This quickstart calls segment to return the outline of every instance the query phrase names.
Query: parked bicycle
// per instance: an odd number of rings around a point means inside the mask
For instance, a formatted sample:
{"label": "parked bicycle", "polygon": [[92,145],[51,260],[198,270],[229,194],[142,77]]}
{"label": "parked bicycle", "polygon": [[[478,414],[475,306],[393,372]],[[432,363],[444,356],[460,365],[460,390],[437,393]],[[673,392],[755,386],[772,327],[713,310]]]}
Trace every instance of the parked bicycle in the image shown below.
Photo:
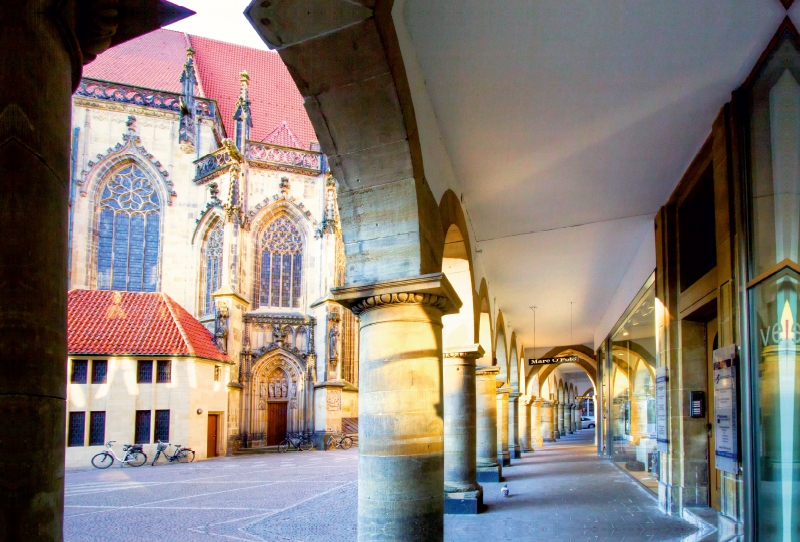
{"label": "parked bicycle", "polygon": [[163,454],[164,458],[170,463],[175,462],[193,462],[195,458],[195,452],[189,448],[184,448],[179,444],[175,444],[172,454],[170,454],[166,451],[171,444],[158,440],[157,449],[156,454],[150,466],[154,466],[159,457]]}
{"label": "parked bicycle", "polygon": [[91,460],[92,465],[96,468],[101,469],[105,469],[111,466],[115,460],[120,462],[122,468],[127,464],[133,467],[138,467],[147,462],[147,457],[142,449],[142,445],[134,444],[135,445],[127,444],[123,445],[124,456],[121,458],[117,456],[112,447],[116,441],[109,441],[106,445],[106,450],[95,455]]}
{"label": "parked bicycle", "polygon": [[326,444],[326,449],[340,448],[345,450],[350,448],[353,443],[352,438],[348,436],[344,433],[337,434],[331,434]]}
{"label": "parked bicycle", "polygon": [[314,448],[314,443],[310,436],[305,434],[291,433],[287,433],[287,438],[282,441],[279,445],[278,448],[281,453],[287,452],[290,447],[300,451],[309,450]]}

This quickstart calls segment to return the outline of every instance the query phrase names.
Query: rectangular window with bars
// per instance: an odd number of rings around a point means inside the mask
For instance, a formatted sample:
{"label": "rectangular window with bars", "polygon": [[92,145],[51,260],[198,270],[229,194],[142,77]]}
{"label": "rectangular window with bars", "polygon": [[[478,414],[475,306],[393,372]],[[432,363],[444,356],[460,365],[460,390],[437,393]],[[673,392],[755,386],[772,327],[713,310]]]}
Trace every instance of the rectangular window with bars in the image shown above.
{"label": "rectangular window with bars", "polygon": [[156,410],[155,417],[154,438],[163,442],[169,442],[170,411],[171,410]]}
{"label": "rectangular window with bars", "polygon": [[105,440],[105,417],[106,413],[103,411],[94,411],[90,413],[90,426],[89,445],[103,445]]}
{"label": "rectangular window with bars", "polygon": [[68,446],[84,446],[85,420],[85,412],[69,412],[68,442]]}
{"label": "rectangular window with bars", "polygon": [[92,360],[92,383],[105,383],[107,380],[107,367],[108,363],[107,360]]}
{"label": "rectangular window with bars", "polygon": [[88,369],[88,360],[73,360],[72,364],[71,383],[85,384],[87,383]]}
{"label": "rectangular window with bars", "polygon": [[151,441],[150,433],[151,421],[151,410],[137,410],[135,420],[135,444],[149,444]]}
{"label": "rectangular window with bars", "polygon": [[171,383],[171,360],[159,360],[157,363],[157,383]]}
{"label": "rectangular window with bars", "polygon": [[148,361],[140,360],[138,362],[137,383],[152,383],[153,379],[153,361],[147,360]]}

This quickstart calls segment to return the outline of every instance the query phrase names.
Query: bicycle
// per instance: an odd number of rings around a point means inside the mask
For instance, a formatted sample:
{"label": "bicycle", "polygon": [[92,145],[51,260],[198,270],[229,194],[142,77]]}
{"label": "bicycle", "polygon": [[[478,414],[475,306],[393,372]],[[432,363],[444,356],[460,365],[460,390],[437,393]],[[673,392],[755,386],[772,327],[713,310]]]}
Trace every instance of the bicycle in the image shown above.
{"label": "bicycle", "polygon": [[109,441],[106,445],[106,450],[95,455],[91,460],[91,464],[96,468],[101,469],[105,469],[111,466],[115,460],[120,462],[122,468],[126,463],[133,467],[138,467],[147,462],[147,457],[142,449],[142,445],[136,444],[125,444],[123,447],[124,455],[121,460],[114,451],[112,445],[117,441]]}
{"label": "bicycle", "polygon": [[278,445],[279,452],[284,453],[291,447],[299,451],[311,450],[315,445],[307,435],[288,433],[286,438]]}
{"label": "bicycle", "polygon": [[326,449],[340,448],[345,450],[350,448],[353,442],[351,437],[348,436],[344,433],[340,433],[338,436],[338,440],[333,440],[337,435],[332,433],[326,444]]}
{"label": "bicycle", "polygon": [[159,440],[156,442],[158,442],[156,454],[150,466],[154,466],[156,462],[162,453],[169,463],[176,462],[193,462],[195,458],[195,453],[192,449],[186,448],[182,448],[180,444],[175,444],[173,453],[171,455],[167,453],[167,449],[170,445],[170,443],[165,443]]}

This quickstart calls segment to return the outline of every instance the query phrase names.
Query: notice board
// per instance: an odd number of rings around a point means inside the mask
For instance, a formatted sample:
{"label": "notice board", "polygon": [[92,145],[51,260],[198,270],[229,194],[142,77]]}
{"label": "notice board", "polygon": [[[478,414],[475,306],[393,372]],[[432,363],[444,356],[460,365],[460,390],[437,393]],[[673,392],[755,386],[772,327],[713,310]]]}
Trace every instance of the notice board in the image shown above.
{"label": "notice board", "polygon": [[716,465],[716,469],[734,474],[738,474],[739,460],[738,433],[738,417],[736,359],[736,345],[731,345],[713,351],[714,429],[714,438]]}
{"label": "notice board", "polygon": [[667,389],[668,375],[666,367],[658,367],[656,370],[656,433],[657,447],[658,451],[663,453],[668,451],[668,424]]}

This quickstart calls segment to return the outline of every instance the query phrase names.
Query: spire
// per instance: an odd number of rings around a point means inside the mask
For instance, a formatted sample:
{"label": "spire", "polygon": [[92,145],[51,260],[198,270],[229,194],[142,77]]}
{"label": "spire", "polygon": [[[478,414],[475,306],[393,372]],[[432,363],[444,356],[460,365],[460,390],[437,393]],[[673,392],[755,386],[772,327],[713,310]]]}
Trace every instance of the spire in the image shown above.
{"label": "spire", "polygon": [[245,143],[250,137],[250,128],[252,128],[252,120],[250,108],[249,91],[249,83],[250,77],[246,71],[240,72],[240,93],[233,118],[236,122],[235,144],[239,148],[240,152],[244,152]]}
{"label": "spire", "polygon": [[194,152],[196,140],[195,111],[195,95],[197,83],[196,72],[194,66],[194,55],[195,51],[189,46],[186,51],[187,57],[180,80],[182,86],[180,102],[181,107],[181,111],[179,135],[179,143],[181,148],[188,153]]}

